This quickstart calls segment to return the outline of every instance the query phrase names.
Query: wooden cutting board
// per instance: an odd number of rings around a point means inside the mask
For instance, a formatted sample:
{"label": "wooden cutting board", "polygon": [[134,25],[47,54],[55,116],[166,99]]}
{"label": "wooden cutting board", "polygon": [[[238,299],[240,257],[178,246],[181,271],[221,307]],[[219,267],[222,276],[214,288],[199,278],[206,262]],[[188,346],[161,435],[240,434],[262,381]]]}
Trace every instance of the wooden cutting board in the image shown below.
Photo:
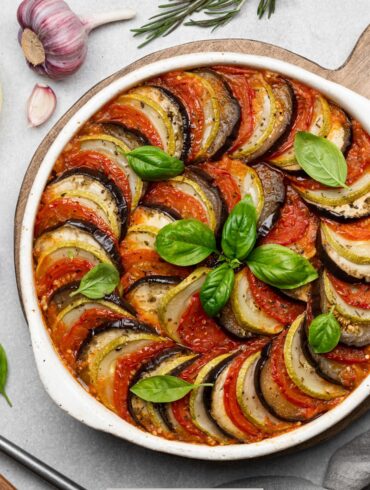
{"label": "wooden cutting board", "polygon": [[[351,54],[343,65],[335,70],[329,70],[311,61],[285,49],[269,44],[257,41],[238,39],[228,39],[201,41],[193,42],[169,48],[159,51],[144,57],[113,74],[93,87],[77,101],[61,119],[55,125],[41,143],[34,155],[26,172],[20,191],[15,216],[14,245],[16,278],[20,298],[22,303],[22,296],[20,286],[20,234],[25,207],[33,181],[46,153],[58,134],[73,115],[95,94],[115,80],[143,66],[156,61],[179,55],[201,52],[232,52],[266,56],[279,59],[301,67],[318,75],[343,85],[370,99],[370,27],[369,25],[360,38]],[[305,448],[328,439],[343,429],[360,416],[370,409],[370,397],[343,420],[331,428],[310,440],[283,453],[296,452],[298,448]]]}

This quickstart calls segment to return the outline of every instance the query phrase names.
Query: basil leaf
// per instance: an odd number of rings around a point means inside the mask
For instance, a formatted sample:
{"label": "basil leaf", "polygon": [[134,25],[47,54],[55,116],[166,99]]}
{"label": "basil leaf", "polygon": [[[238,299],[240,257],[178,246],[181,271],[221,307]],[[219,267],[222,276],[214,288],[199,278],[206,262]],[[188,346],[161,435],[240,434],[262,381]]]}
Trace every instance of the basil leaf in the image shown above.
{"label": "basil leaf", "polygon": [[212,386],[212,384],[208,383],[196,385],[187,382],[177,377],[168,375],[159,375],[142,379],[129,389],[130,391],[140,398],[146,401],[156,403],[169,403],[181,399],[193,389],[200,386]]}
{"label": "basil leaf", "polygon": [[193,219],[185,219],[176,221],[163,227],[159,232],[156,239],[156,249],[159,255],[165,260],[170,263],[181,266],[188,266],[197,264],[206,258],[213,252],[217,252],[215,237],[212,231],[208,226],[197,220]]}
{"label": "basil leaf", "polygon": [[7,402],[10,407],[12,407],[12,404],[6,393],[5,388],[7,380],[8,372],[8,365],[6,353],[2,345],[0,343],[0,394],[3,395]]}
{"label": "basil leaf", "polygon": [[233,270],[228,263],[224,263],[217,267],[207,274],[206,280],[204,282],[200,292],[200,298],[204,311],[210,316],[215,316],[226,304],[232,292],[235,276]]}
{"label": "basil leaf", "polygon": [[268,244],[255,248],[247,259],[247,263],[254,275],[262,281],[272,286],[282,289],[293,289],[313,281],[318,277],[318,273],[307,259],[288,248],[280,245],[272,244]]}
{"label": "basil leaf", "polygon": [[309,327],[308,341],[314,352],[320,354],[332,351],[338,344],[341,334],[340,326],[333,313],[333,307],[330,312],[319,315],[312,321]]}
{"label": "basil leaf", "polygon": [[295,137],[294,147],[296,158],[299,164],[308,175],[315,180],[327,186],[334,187],[347,187],[345,183],[347,175],[347,164],[343,154],[337,146],[325,138],[320,137],[308,132],[298,132]]}
{"label": "basil leaf", "polygon": [[152,146],[141,146],[125,154],[129,164],[138,176],[147,181],[156,181],[168,179],[176,176],[180,174],[184,171],[184,163],[176,157],[171,156],[159,148]]}
{"label": "basil leaf", "polygon": [[256,242],[257,232],[256,223],[257,219],[256,215],[256,211],[250,196],[246,195],[232,210],[227,219],[223,228],[221,246],[226,256],[231,259],[245,260],[246,258]]}
{"label": "basil leaf", "polygon": [[100,263],[84,275],[77,290],[73,292],[70,296],[74,296],[80,293],[90,299],[101,299],[106,295],[112,293],[119,283],[120,278],[117,270],[113,265],[106,263]]}

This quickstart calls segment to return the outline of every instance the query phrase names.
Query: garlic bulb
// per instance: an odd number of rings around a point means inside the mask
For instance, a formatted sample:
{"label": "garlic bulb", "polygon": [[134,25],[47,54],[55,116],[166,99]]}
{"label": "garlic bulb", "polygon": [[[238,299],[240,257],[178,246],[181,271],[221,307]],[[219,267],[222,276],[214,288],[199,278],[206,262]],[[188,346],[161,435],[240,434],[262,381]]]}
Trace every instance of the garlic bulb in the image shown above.
{"label": "garlic bulb", "polygon": [[86,56],[88,34],[95,28],[106,23],[133,18],[136,13],[130,9],[124,9],[108,13],[97,14],[86,18],[79,18],[69,7],[64,0],[23,0],[18,9],[17,14],[18,21],[21,27],[19,34],[19,41],[28,64],[37,72],[54,79],[61,79],[67,77],[77,71],[83,63]]}
{"label": "garlic bulb", "polygon": [[36,84],[28,101],[27,106],[27,116],[30,127],[36,127],[41,125],[49,119],[54,112],[56,107],[56,96],[53,90],[49,86],[42,84]]}

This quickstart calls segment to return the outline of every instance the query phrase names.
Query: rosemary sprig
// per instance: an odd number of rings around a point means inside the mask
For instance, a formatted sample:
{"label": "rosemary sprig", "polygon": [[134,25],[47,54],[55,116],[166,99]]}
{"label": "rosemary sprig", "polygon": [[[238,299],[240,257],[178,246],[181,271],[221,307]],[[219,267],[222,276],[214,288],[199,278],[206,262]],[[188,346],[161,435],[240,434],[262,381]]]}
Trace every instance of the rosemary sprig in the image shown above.
{"label": "rosemary sprig", "polygon": [[[228,23],[239,13],[246,1],[247,0],[168,0],[168,3],[159,5],[160,12],[150,18],[148,23],[137,29],[131,29],[135,36],[145,35],[146,39],[139,47],[141,48],[153,40],[159,37],[168,35],[181,25],[204,27],[215,29]],[[276,0],[259,0],[257,12],[259,19],[267,12],[269,18],[275,11]],[[209,18],[201,19],[194,19],[189,16],[202,13]],[[188,21],[185,20],[190,17]]]}

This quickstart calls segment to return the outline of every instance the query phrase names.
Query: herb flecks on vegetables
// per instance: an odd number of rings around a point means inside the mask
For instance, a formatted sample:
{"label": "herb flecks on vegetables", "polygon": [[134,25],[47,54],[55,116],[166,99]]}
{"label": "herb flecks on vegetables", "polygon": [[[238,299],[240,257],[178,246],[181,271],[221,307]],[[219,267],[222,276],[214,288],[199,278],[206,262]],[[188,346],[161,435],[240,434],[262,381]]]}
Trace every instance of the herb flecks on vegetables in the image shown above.
{"label": "herb flecks on vegetables", "polygon": [[332,351],[337,345],[340,339],[341,333],[340,326],[333,313],[335,307],[333,306],[329,312],[318,316],[310,323],[308,337],[309,343],[315,353],[320,354],[326,353]]}
{"label": "herb flecks on vegetables", "polygon": [[342,152],[336,145],[325,138],[320,137],[308,132],[298,132],[295,137],[294,148],[297,161],[304,171],[313,179],[329,187],[347,187],[345,183],[347,176],[347,164]]}
{"label": "herb flecks on vegetables", "polygon": [[[142,47],[157,38],[168,35],[181,25],[202,27],[215,29],[228,23],[237,16],[246,2],[246,0],[168,0],[168,3],[159,6],[160,12],[149,19],[150,21],[141,27],[132,30],[135,36],[144,35],[147,39],[138,47]],[[257,11],[257,14],[260,19],[267,12],[269,17],[274,13],[275,9],[276,0],[260,0]],[[190,16],[197,13],[204,13],[205,19],[195,19]],[[190,20],[186,21],[190,17]]]}
{"label": "herb flecks on vegetables", "polygon": [[5,390],[8,374],[8,363],[6,353],[2,345],[0,343],[0,393],[5,399],[10,407],[12,407],[12,404]]}
{"label": "herb flecks on vegetables", "polygon": [[143,400],[154,403],[168,403],[173,402],[182,398],[195,388],[203,386],[214,386],[210,383],[198,384],[192,384],[175,376],[167,375],[159,375],[142,379],[130,388],[130,391]]}
{"label": "herb flecks on vegetables", "polygon": [[138,176],[145,181],[159,181],[168,179],[180,175],[184,170],[184,163],[176,157],[171,156],[159,148],[152,146],[141,146],[125,154],[129,164]]}
{"label": "herb flecks on vegetables", "polygon": [[105,263],[101,263],[97,265],[84,275],[77,290],[71,293],[71,297],[81,293],[89,299],[101,299],[106,295],[112,293],[118,285],[120,280],[119,274],[117,270],[113,265]]}
{"label": "herb flecks on vegetables", "polygon": [[250,196],[246,195],[232,210],[223,228],[221,242],[223,253],[217,251],[215,238],[213,233],[208,226],[194,219],[178,221],[165,226],[159,231],[156,241],[156,249],[159,255],[166,261],[176,265],[187,266],[198,264],[213,253],[217,253],[219,265],[211,271],[207,275],[200,292],[201,303],[206,313],[210,316],[216,316],[225,305],[230,297],[233,288],[235,276],[234,270],[245,262],[254,274],[259,279],[272,286],[283,289],[293,289],[315,280],[318,276],[317,272],[307,259],[284,246],[271,244],[258,247],[253,250],[257,236],[257,223],[256,212]]}

